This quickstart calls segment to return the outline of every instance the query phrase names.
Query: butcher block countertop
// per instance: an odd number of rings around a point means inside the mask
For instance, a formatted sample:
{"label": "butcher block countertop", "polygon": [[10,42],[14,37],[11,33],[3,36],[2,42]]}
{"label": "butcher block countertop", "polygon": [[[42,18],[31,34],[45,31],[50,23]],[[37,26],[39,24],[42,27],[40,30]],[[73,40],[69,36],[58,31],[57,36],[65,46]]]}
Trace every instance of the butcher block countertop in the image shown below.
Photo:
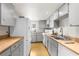
{"label": "butcher block countertop", "polygon": [[23,37],[18,37],[20,36],[16,37],[9,37],[4,39],[0,39],[0,54],[13,45],[21,40]]}
{"label": "butcher block countertop", "polygon": [[[77,54],[79,55],[79,42],[76,42],[74,38],[74,41],[73,39],[69,40],[58,40],[53,37],[50,36],[52,35],[45,33],[49,38],[54,40],[65,47]],[[65,44],[68,42],[75,42],[71,44],[72,43],[68,44]]]}

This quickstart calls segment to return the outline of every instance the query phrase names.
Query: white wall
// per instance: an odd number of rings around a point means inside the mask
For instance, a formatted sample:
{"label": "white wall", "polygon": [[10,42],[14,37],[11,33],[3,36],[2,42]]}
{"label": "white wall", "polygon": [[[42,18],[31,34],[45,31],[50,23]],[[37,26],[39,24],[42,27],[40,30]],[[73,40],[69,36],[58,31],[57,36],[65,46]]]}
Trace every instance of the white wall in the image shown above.
{"label": "white wall", "polygon": [[8,31],[8,27],[4,26],[0,26],[0,35],[4,35],[8,34],[7,31]]}
{"label": "white wall", "polygon": [[[38,32],[39,26],[39,21],[31,21],[31,31],[34,32],[35,30],[36,29]],[[35,26],[37,27],[35,28],[33,28],[33,24],[37,25]]]}

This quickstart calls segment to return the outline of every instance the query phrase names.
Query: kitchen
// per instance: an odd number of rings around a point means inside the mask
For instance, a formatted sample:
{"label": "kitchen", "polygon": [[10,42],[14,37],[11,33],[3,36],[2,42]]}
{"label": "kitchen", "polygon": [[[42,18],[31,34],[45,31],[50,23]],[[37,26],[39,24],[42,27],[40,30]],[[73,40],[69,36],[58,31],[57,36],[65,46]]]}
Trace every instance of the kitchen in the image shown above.
{"label": "kitchen", "polygon": [[[79,56],[79,15],[78,17],[79,13],[79,3],[0,3],[0,56]],[[39,47],[40,43],[42,44],[43,48]],[[31,53],[34,54],[36,55],[31,55]],[[41,55],[44,54],[45,54],[46,52],[46,55]],[[43,50],[43,52],[40,51]],[[44,47],[44,51],[43,49]],[[32,50],[33,48],[33,52]]]}

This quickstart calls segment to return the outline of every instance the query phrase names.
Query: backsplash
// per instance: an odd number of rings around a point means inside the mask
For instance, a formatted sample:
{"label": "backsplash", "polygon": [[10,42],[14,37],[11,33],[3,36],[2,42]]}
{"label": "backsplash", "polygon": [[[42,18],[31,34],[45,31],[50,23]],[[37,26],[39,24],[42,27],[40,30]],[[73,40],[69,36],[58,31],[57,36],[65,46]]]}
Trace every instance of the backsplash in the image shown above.
{"label": "backsplash", "polygon": [[8,33],[8,27],[4,26],[0,26],[0,36],[8,34],[7,31]]}
{"label": "backsplash", "polygon": [[63,34],[68,36],[68,35],[72,37],[79,37],[79,27],[63,27]]}

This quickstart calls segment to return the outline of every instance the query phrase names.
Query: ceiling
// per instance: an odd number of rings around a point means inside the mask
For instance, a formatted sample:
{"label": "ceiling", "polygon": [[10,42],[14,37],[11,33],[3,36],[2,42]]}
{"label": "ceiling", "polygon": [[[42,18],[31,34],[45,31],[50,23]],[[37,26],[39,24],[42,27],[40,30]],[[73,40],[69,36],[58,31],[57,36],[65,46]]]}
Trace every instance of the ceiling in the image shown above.
{"label": "ceiling", "polygon": [[32,20],[44,20],[50,16],[61,4],[62,3],[16,3],[14,4],[15,8],[15,9],[20,16],[24,16],[30,18]]}

